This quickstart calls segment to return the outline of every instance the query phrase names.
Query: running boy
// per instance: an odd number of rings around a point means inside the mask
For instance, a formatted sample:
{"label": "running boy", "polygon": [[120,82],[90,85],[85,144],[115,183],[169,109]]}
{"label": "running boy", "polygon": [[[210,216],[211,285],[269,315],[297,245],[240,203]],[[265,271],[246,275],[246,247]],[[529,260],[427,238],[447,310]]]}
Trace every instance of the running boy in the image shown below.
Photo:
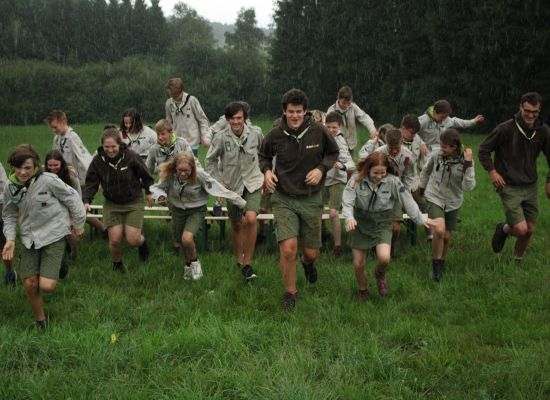
{"label": "running boy", "polygon": [[161,119],[156,123],[155,128],[157,135],[157,143],[150,147],[146,163],[147,168],[150,174],[158,172],[159,165],[174,158],[176,154],[183,151],[186,152],[193,153],[192,149],[185,139],[176,135],[172,130],[172,124],[166,119]]}

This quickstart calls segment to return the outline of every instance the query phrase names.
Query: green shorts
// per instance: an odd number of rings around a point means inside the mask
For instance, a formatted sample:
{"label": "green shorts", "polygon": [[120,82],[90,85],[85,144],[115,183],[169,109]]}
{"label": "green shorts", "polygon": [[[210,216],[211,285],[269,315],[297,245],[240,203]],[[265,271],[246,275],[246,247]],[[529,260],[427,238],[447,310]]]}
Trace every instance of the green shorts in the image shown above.
{"label": "green shorts", "polygon": [[354,211],[354,217],[357,222],[356,228],[348,233],[348,244],[352,249],[363,250],[368,250],[379,244],[391,244],[392,234],[392,223],[393,209],[379,212],[368,212],[355,208]]}
{"label": "green shorts", "polygon": [[394,204],[394,206],[392,210],[392,221],[403,221],[403,209],[402,205],[400,201],[396,200]]}
{"label": "green shorts", "polygon": [[189,232],[196,236],[202,225],[203,225],[207,207],[206,205],[188,209],[171,208],[172,218],[172,231],[173,237],[176,242],[180,243],[183,232]]}
{"label": "green shorts", "polygon": [[261,194],[260,206],[260,210],[267,210],[265,211],[271,210],[272,207],[271,202],[271,196],[272,194],[266,191]]}
{"label": "green shorts", "polygon": [[536,222],[538,215],[538,201],[537,186],[536,183],[529,185],[511,185],[507,184],[503,188],[498,190],[501,198],[502,204],[506,217],[506,222],[511,226],[515,225],[523,221]]}
{"label": "green shorts", "polygon": [[443,208],[431,202],[427,201],[427,205],[428,217],[432,219],[439,218],[445,218],[445,230],[450,231],[454,231],[457,225],[459,216],[459,211],[458,209],[451,211],[447,212],[443,210]]}
{"label": "green shorts", "polygon": [[271,197],[273,210],[275,231],[278,242],[288,239],[296,237],[300,239],[302,246],[314,249],[321,247],[321,222],[323,207],[320,191],[308,196],[291,196],[276,191]]}
{"label": "green shorts", "polygon": [[119,225],[126,225],[141,229],[143,225],[144,213],[144,201],[141,195],[138,199],[126,204],[118,204],[105,199],[103,210],[103,222],[106,228],[108,228]]}
{"label": "green shorts", "polygon": [[346,184],[342,183],[337,183],[330,186],[324,186],[322,193],[323,204],[326,205],[331,209],[340,210],[342,202],[342,197]]}
{"label": "green shorts", "polygon": [[231,220],[237,220],[242,218],[245,212],[250,211],[254,211],[257,215],[260,209],[261,193],[259,189],[251,193],[245,189],[243,195],[241,196],[246,202],[246,206],[242,209],[233,204],[227,202],[228,215]]}
{"label": "green shorts", "polygon": [[66,242],[64,236],[63,238],[39,249],[32,248],[28,249],[21,245],[21,252],[20,273],[22,279],[28,278],[37,275],[50,279],[59,280],[59,272],[65,251]]}

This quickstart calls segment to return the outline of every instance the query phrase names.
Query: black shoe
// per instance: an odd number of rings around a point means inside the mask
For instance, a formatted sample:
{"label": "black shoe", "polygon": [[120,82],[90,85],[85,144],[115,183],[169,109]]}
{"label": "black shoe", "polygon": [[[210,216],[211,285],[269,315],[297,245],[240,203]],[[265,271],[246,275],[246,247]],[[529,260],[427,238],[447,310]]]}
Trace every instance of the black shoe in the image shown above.
{"label": "black shoe", "polygon": [[144,240],[144,242],[138,247],[139,259],[143,262],[147,260],[149,256],[149,249],[146,240]]}
{"label": "black shoe", "polygon": [[46,330],[48,328],[48,324],[47,320],[36,320],[36,328],[39,330]]}
{"label": "black shoe", "polygon": [[251,266],[249,265],[246,265],[241,268],[242,274],[243,274],[247,281],[249,281],[256,278],[257,276],[255,272]]}
{"label": "black shoe", "polygon": [[432,259],[432,279],[438,282],[442,279],[444,270],[444,260],[438,260],[434,259],[433,261]]}
{"label": "black shoe", "polygon": [[6,285],[15,287],[17,282],[17,275],[16,271],[12,270],[14,271],[6,271],[4,275],[4,280]]}
{"label": "black shoe", "polygon": [[113,262],[112,270],[115,272],[126,273],[128,272],[122,261],[120,262]]}
{"label": "black shoe", "polygon": [[289,312],[294,310],[296,303],[296,297],[297,297],[296,293],[294,294],[287,292],[284,293],[283,304],[283,308],[285,311],[289,311]]}
{"label": "black shoe", "polygon": [[505,244],[506,239],[508,235],[504,232],[503,228],[505,224],[505,222],[501,222],[501,223],[496,224],[495,231],[492,238],[492,248],[495,253],[497,253],[501,252]]}
{"label": "black shoe", "polygon": [[69,269],[69,265],[65,258],[63,260],[62,258],[61,266],[59,272],[59,279],[65,279],[68,273]]}
{"label": "black shoe", "polygon": [[307,264],[302,261],[304,272],[306,279],[311,283],[315,283],[317,280],[317,271],[314,263],[308,264]]}

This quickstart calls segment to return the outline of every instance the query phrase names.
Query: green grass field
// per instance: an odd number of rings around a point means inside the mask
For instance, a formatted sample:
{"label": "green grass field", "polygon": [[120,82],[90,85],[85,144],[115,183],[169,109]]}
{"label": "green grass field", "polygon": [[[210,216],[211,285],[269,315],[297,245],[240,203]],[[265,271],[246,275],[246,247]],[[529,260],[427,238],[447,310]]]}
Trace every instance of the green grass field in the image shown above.
{"label": "green grass field", "polygon": [[[349,250],[342,259],[334,259],[325,247],[318,262],[319,280],[314,286],[307,283],[300,268],[298,278],[300,297],[293,314],[281,309],[282,286],[278,268],[278,254],[262,244],[257,250],[254,264],[259,276],[253,284],[246,285],[237,269],[228,243],[220,244],[212,233],[209,252],[200,254],[205,276],[198,282],[183,281],[182,261],[171,251],[169,224],[162,222],[147,222],[145,228],[153,254],[147,263],[139,264],[136,249],[125,249],[125,260],[131,272],[124,276],[112,272],[106,240],[86,237],[82,241],[78,260],[54,294],[45,297],[45,309],[51,325],[47,332],[37,332],[22,286],[12,289],[0,285],[0,399],[114,398],[119,399],[225,398],[240,399],[394,399],[398,398],[467,399],[550,399],[550,300],[548,258],[550,204],[543,193],[543,179],[539,180],[540,216],[537,231],[521,266],[513,261],[513,242],[509,240],[500,256],[492,254],[489,243],[495,223],[503,219],[499,201],[486,174],[476,161],[477,189],[467,194],[442,283],[431,281],[431,252],[421,232],[418,245],[412,248],[402,235],[398,260],[391,263],[388,276],[392,296],[383,300],[377,295],[373,277],[374,259],[368,258],[372,298],[366,303],[355,302],[356,286]],[[0,159],[4,165],[9,151],[18,143],[33,142],[43,156],[51,145],[52,135],[45,126],[0,127]],[[97,148],[101,125],[74,125],[90,150]],[[476,150],[483,136],[464,135],[464,142]],[[542,156],[539,171],[542,179],[548,168]],[[260,124],[267,130],[271,121]]]}

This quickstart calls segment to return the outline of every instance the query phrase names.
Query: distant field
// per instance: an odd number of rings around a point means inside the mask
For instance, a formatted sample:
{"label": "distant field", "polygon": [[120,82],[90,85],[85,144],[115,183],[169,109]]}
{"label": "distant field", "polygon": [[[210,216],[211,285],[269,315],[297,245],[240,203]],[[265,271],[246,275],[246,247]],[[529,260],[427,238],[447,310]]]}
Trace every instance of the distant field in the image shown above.
{"label": "distant field", "polygon": [[[246,286],[236,266],[228,243],[217,243],[216,226],[211,234],[210,251],[199,255],[206,275],[198,282],[183,281],[182,261],[171,251],[168,223],[146,223],[145,230],[153,255],[146,264],[139,264],[136,250],[126,248],[125,259],[131,271],[125,277],[112,272],[106,240],[84,237],[76,264],[54,294],[46,297],[45,308],[52,327],[45,333],[34,331],[32,315],[21,286],[13,290],[0,285],[0,399],[63,398],[170,399],[174,398],[287,399],[390,399],[401,398],[460,399],[550,399],[550,349],[548,244],[550,240],[550,204],[543,194],[543,181],[548,169],[543,156],[539,161],[540,217],[535,236],[521,266],[513,261],[513,241],[509,241],[500,257],[490,251],[490,239],[496,222],[504,219],[498,199],[476,157],[477,189],[467,194],[443,281],[437,285],[430,278],[430,250],[421,231],[418,245],[412,248],[402,236],[398,259],[391,263],[389,274],[391,296],[387,299],[378,298],[373,277],[374,259],[367,258],[372,299],[362,305],[354,300],[356,288],[349,250],[341,260],[331,257],[331,244],[324,247],[318,264],[319,280],[315,285],[307,284],[299,267],[298,280],[300,297],[295,312],[288,314],[281,310],[282,287],[278,267],[278,255],[262,244],[257,250],[255,264],[259,277],[254,283]],[[4,165],[10,150],[18,143],[33,142],[43,156],[51,145],[52,135],[45,126],[5,127],[0,127],[0,159]],[[98,146],[102,125],[74,125],[91,152]],[[476,150],[483,136],[464,135],[464,142]],[[266,131],[272,121],[260,121]]]}

